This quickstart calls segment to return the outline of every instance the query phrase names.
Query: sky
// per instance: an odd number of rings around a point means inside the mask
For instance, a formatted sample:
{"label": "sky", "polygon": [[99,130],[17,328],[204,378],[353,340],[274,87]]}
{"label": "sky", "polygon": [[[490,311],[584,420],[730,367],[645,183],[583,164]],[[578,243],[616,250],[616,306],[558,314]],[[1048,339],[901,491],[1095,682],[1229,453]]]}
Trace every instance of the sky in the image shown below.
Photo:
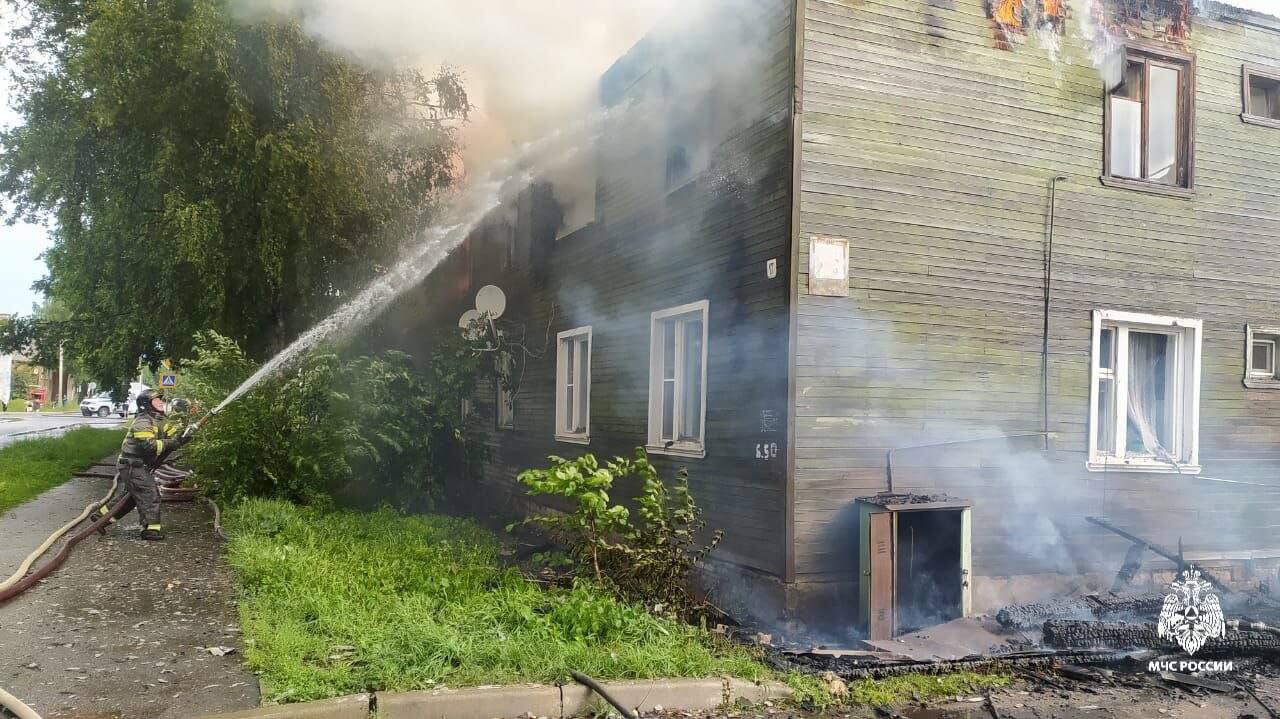
{"label": "sky", "polygon": [[[32,283],[47,274],[44,263],[40,258],[41,253],[50,246],[51,240],[45,227],[23,223],[12,226],[0,223],[0,313],[12,313],[29,314],[39,297],[31,288]],[[6,128],[16,124],[18,118],[11,108],[11,89],[7,72],[0,71],[0,127]],[[6,3],[0,6],[0,32],[7,34],[9,25],[8,16],[10,6]]]}
{"label": "sky", "polygon": [[[52,244],[46,227],[22,223],[13,226],[0,224],[0,313],[29,313],[39,297],[31,288],[32,283],[46,275],[46,268],[39,255]],[[592,6],[590,2],[564,3],[581,19],[573,25],[578,39],[576,51],[582,54],[585,44],[593,54],[616,56],[621,38],[616,35],[637,31],[635,24],[643,24],[656,6],[670,5],[671,0],[630,0],[619,4],[622,8],[633,4],[631,22],[607,23],[622,26],[602,28],[581,20]],[[10,127],[19,120],[11,108],[11,90],[6,72],[0,72],[0,127]],[[1229,0],[1230,4],[1274,14],[1280,14],[1280,0]],[[327,18],[348,17],[344,7],[349,0],[309,0],[321,6],[328,5],[333,12]],[[554,65],[571,68],[582,63],[568,63],[548,50],[547,59],[548,67],[534,67],[536,71],[545,73]],[[0,31],[7,34],[9,5],[0,3]],[[487,100],[511,90],[510,86],[488,87]],[[472,133],[483,134],[485,125],[483,113]],[[384,41],[388,39],[384,25],[376,28]],[[278,4],[295,4],[303,0],[274,0]],[[565,47],[565,43],[556,43],[548,47]],[[546,87],[541,83],[530,83],[531,87]],[[327,17],[321,12],[319,19],[323,22]],[[591,67],[591,73],[599,72],[599,68]],[[627,43],[635,38],[626,38]]]}

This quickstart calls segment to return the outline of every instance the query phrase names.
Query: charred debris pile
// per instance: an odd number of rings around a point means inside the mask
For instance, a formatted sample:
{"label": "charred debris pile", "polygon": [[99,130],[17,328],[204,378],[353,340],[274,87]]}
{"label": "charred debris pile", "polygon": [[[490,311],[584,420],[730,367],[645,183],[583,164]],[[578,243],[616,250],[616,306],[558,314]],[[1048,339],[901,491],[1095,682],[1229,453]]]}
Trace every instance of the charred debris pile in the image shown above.
{"label": "charred debris pile", "polygon": [[[1152,685],[1194,693],[1216,692],[1249,693],[1255,676],[1280,676],[1280,600],[1261,587],[1246,590],[1234,589],[1207,572],[1184,563],[1180,552],[1154,545],[1094,517],[1089,520],[1134,542],[1109,592],[1005,606],[990,615],[962,618],[885,641],[862,640],[840,647],[780,641],[777,647],[769,635],[754,635],[776,668],[818,674],[830,674],[849,680],[915,673],[941,673],[965,670],[1012,672],[1047,689],[1070,687]],[[1174,562],[1178,576],[1171,591],[1143,591],[1129,586],[1147,551]],[[1192,652],[1185,651],[1178,631],[1202,634]],[[1220,672],[1229,661],[1232,672]],[[1280,706],[1271,716],[1280,719]]]}

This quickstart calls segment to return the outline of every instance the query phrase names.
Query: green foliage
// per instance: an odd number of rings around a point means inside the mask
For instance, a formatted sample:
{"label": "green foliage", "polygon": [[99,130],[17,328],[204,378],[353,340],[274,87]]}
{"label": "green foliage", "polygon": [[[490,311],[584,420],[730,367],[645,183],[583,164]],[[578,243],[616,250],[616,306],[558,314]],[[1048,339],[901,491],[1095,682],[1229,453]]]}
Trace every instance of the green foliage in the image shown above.
{"label": "green foliage", "polygon": [[386,510],[374,513],[324,512],[276,501],[249,500],[228,512],[229,558],[242,591],[241,613],[250,667],[260,672],[266,701],[302,701],[372,690],[407,690],[433,687],[564,680],[570,668],[604,679],[731,675],[758,678],[767,674],[746,650],[685,624],[652,616],[585,582],[569,588],[541,588],[514,569],[500,566],[498,539],[469,521],[440,516],[404,516]]}
{"label": "green foliage", "polygon": [[5,407],[5,411],[12,412],[27,412],[27,405],[26,400],[20,397],[15,397],[9,400]]}
{"label": "green foliage", "polygon": [[[192,467],[212,483],[214,493],[231,500],[247,497],[283,497],[297,502],[326,504],[336,500],[348,503],[375,505],[385,502],[404,508],[430,506],[445,475],[465,475],[475,469],[474,453],[479,444],[456,420],[457,402],[438,404],[406,354],[390,352],[381,355],[344,360],[331,353],[314,353],[289,372],[266,379],[207,423],[189,448]],[[195,359],[186,362],[185,382],[198,405],[211,408],[258,368],[232,341],[209,331],[197,337]]]}
{"label": "green foliage", "polygon": [[[561,497],[571,501],[570,511],[544,515],[527,520],[547,527],[568,543],[574,556],[589,567],[596,581],[614,587],[623,598],[646,603],[656,611],[689,618],[701,605],[687,592],[691,572],[719,542],[723,533],[715,531],[707,543],[700,544],[698,535],[706,525],[689,490],[687,471],[682,468],[669,488],[661,479],[642,448],[637,448],[633,459],[615,458],[602,467],[590,452],[572,460],[551,456],[551,468],[526,470],[517,477],[531,494]],[[625,506],[611,503],[610,493],[617,481],[625,478],[639,479],[640,489],[635,501],[637,522]]]}
{"label": "green foliage", "polygon": [[588,562],[597,582],[603,582],[601,555],[613,551],[616,545],[613,539],[628,530],[629,510],[622,505],[610,505],[609,493],[616,479],[630,474],[630,462],[618,458],[602,468],[594,456],[588,453],[572,460],[550,456],[553,466],[547,469],[531,469],[520,473],[518,479],[533,494],[558,496],[571,500],[573,504],[570,512],[536,517],[530,521],[542,524],[568,540],[575,555]]}
{"label": "green foliage", "polygon": [[33,0],[20,4],[26,23],[10,36],[4,58],[15,74],[18,125],[0,134],[0,191],[11,199],[15,217],[51,219],[55,242],[46,255],[50,276],[37,285],[65,309],[64,317],[11,323],[0,338],[8,349],[34,348],[44,354],[65,340],[68,354],[84,360],[86,373],[112,388],[136,373],[139,357],[153,368],[162,358],[190,356],[194,332],[209,327],[237,340],[251,358],[265,358],[380,273],[435,212],[456,166],[455,129],[471,109],[458,74],[446,68],[436,74],[362,67],[319,43],[290,18],[275,13],[233,13],[229,0]]}
{"label": "green foliage", "polygon": [[28,376],[28,372],[24,371],[20,364],[15,362],[11,376],[11,381],[10,396],[16,398],[25,398],[31,386]]}
{"label": "green foliage", "polygon": [[70,430],[61,436],[24,440],[0,449],[0,513],[71,479],[72,473],[87,468],[97,461],[118,452],[124,435],[121,430],[81,427]]}
{"label": "green foliage", "polygon": [[926,702],[943,698],[971,694],[1005,686],[1012,680],[1008,675],[967,672],[941,674],[910,674],[879,679],[862,679],[846,685],[846,693],[840,696],[833,694],[830,686],[824,678],[808,674],[792,673],[787,675],[786,682],[793,691],[791,701],[806,709],[824,711],[841,707],[859,706],[890,707],[913,701]]}

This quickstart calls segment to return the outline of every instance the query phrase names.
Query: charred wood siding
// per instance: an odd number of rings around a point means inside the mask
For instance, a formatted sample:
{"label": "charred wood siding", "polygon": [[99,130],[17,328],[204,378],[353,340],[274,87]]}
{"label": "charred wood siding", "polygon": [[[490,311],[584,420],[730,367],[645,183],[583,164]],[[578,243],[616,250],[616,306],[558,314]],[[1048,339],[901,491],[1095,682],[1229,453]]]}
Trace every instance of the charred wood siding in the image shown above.
{"label": "charred wood siding", "polygon": [[[1188,49],[1195,54],[1195,196],[1185,200],[1102,186],[1103,90],[1071,17],[1054,53],[1038,45],[1034,35],[1010,51],[996,49],[980,0],[929,3],[912,0],[806,0],[805,34],[795,424],[796,568],[799,581],[853,581],[853,497],[885,489],[887,448],[1041,430],[1040,367],[1044,247],[1050,178],[1061,173],[1056,213],[1048,373],[1050,424],[1055,452],[1044,453],[1036,440],[898,452],[894,490],[937,489],[973,500],[974,569],[978,575],[997,576],[1053,571],[1116,570],[1124,549],[1083,522],[1084,513],[1105,515],[1151,539],[1209,552],[1278,549],[1280,490],[1210,483],[1173,474],[1086,473],[1092,309],[1112,309],[1204,319],[1200,449],[1205,476],[1280,482],[1280,391],[1243,388],[1244,326],[1280,318],[1280,131],[1241,122],[1241,65],[1280,67],[1280,33],[1204,15],[1194,18]],[[849,298],[809,296],[807,244],[813,234],[850,241]]]}
{"label": "charred wood siding", "polygon": [[[489,455],[482,485],[468,490],[472,513],[507,521],[528,511],[525,489],[514,481],[520,470],[548,465],[547,455],[574,456],[590,451],[600,459],[629,455],[647,441],[651,312],[702,300],[709,300],[705,459],[651,456],[665,477],[687,466],[693,495],[705,512],[708,528],[726,532],[714,558],[776,576],[783,573],[787,346],[791,153],[788,103],[794,64],[791,40],[794,33],[790,1],[761,1],[757,27],[764,29],[759,67],[754,67],[743,120],[715,148],[708,165],[689,183],[666,189],[666,137],[660,124],[611,121],[598,143],[601,173],[594,223],[560,239],[528,219],[547,198],[521,197],[516,230],[517,267],[501,272],[492,260],[476,259],[468,301],[482,284],[495,283],[509,293],[506,318],[525,325],[528,346],[537,351],[550,338],[545,355],[530,359],[516,398],[514,429],[495,430],[494,388],[481,387],[474,404],[488,430]],[[591,325],[590,445],[555,440],[556,333]],[[430,320],[416,319],[405,344],[426,353],[432,333],[453,325],[465,305]],[[642,65],[634,77],[620,81],[623,91],[650,71],[644,43],[620,62]],[[777,458],[757,459],[756,445],[778,443]],[[766,260],[779,261],[777,277],[766,278]],[[774,417],[768,432],[762,432],[762,411]],[[622,486],[623,497],[636,488]]]}

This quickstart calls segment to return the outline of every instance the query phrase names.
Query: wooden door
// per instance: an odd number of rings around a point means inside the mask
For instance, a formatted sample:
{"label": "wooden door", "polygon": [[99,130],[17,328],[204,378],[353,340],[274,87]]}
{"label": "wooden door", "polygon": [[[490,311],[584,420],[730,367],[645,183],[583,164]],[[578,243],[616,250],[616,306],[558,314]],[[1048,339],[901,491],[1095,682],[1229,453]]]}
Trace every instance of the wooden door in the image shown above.
{"label": "wooden door", "polygon": [[892,513],[888,512],[870,514],[870,540],[871,558],[869,630],[869,638],[873,640],[890,639],[894,632],[893,600],[894,594],[893,584],[894,580],[893,533]]}

